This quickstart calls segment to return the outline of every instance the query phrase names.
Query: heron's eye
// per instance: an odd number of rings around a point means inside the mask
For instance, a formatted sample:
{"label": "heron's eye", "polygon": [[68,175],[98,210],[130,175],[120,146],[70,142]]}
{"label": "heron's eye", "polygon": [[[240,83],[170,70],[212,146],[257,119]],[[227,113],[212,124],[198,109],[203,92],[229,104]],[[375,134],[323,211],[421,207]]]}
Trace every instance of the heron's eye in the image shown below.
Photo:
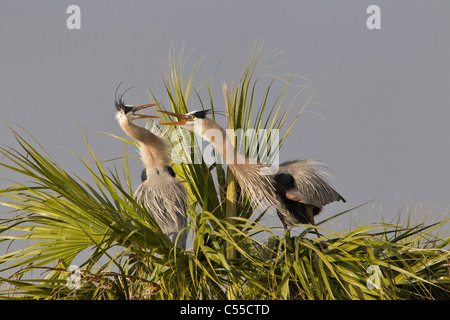
{"label": "heron's eye", "polygon": [[195,116],[191,115],[189,117],[190,120],[194,120],[195,118]]}

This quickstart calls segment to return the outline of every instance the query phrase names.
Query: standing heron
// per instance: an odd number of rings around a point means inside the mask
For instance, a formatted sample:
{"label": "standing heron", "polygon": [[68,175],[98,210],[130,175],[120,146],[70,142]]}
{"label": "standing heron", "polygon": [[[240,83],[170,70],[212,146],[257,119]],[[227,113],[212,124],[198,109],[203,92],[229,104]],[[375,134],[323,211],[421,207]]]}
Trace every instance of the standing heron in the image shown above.
{"label": "standing heron", "polygon": [[[264,198],[276,207],[277,213],[285,229],[299,223],[309,223],[315,226],[314,217],[322,211],[322,207],[334,201],[347,201],[327,183],[323,177],[325,173],[318,168],[318,162],[310,159],[285,162],[278,167],[278,172],[274,174],[268,173],[269,165],[258,163],[238,153],[227,136],[226,131],[212,120],[206,117],[210,110],[201,111],[194,111],[183,115],[165,111],[160,112],[179,118],[183,121],[161,123],[168,125],[177,125],[197,134],[209,142],[222,157],[232,171],[239,184],[251,201],[252,205],[256,205]],[[320,237],[316,228],[315,233]]]}
{"label": "standing heron", "polygon": [[151,116],[135,113],[138,111],[158,104],[151,104],[133,107],[125,104],[122,98],[123,94],[118,97],[116,92],[115,106],[117,110],[116,117],[121,128],[131,138],[139,142],[139,148],[142,161],[144,165],[144,170],[141,176],[142,182],[136,190],[135,195],[136,199],[141,202],[167,237],[180,248],[185,249],[186,245],[187,232],[186,228],[187,224],[186,207],[186,192],[181,182],[175,178],[175,174],[170,165],[171,153],[170,148],[166,141],[148,130],[133,123],[133,120],[145,118],[160,118],[157,116]]}

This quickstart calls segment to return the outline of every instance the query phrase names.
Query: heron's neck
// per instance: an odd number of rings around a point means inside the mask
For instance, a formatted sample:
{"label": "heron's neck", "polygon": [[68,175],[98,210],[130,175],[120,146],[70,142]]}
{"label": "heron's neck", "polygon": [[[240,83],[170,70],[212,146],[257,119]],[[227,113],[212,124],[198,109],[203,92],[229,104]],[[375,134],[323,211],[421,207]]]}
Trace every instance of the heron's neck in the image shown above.
{"label": "heron's neck", "polygon": [[232,167],[236,165],[242,164],[249,163],[249,159],[240,153],[236,150],[231,142],[229,137],[224,129],[215,123],[216,122],[211,121],[211,123],[206,130],[202,130],[201,136],[207,140],[222,157],[228,166]]}
{"label": "heron's neck", "polygon": [[125,132],[128,136],[139,142],[140,146],[139,147],[141,153],[141,157],[144,164],[146,168],[153,167],[163,167],[167,166],[170,162],[170,150],[166,142],[162,139],[148,130],[142,127],[136,125],[132,122],[125,118],[119,120],[119,125]]}

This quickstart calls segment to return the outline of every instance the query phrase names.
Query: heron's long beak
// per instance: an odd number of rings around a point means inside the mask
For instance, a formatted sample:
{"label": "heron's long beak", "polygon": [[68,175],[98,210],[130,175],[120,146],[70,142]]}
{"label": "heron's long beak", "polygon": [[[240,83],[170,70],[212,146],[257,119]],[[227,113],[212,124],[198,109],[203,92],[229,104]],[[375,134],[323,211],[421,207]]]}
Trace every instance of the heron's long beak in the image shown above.
{"label": "heron's long beak", "polygon": [[155,104],[151,104],[143,105],[135,107],[135,109],[136,111],[151,107],[162,104],[160,103],[153,103]]}
{"label": "heron's long beak", "polygon": [[[134,112],[147,108],[155,106],[160,104],[162,103],[153,103],[155,104],[150,104],[138,106],[134,108]],[[147,115],[141,114],[136,114],[135,116],[142,119],[145,118],[161,118],[158,116]]]}
{"label": "heron's long beak", "polygon": [[162,110],[158,111],[168,115],[174,116],[180,119],[182,119],[185,121],[175,122],[165,122],[159,124],[166,125],[184,125],[188,121],[189,117],[185,115],[181,114],[179,114],[167,111],[160,111]]}
{"label": "heron's long beak", "polygon": [[147,115],[141,114],[136,114],[138,115],[134,115],[134,116],[142,119],[145,118],[161,118],[158,116]]}

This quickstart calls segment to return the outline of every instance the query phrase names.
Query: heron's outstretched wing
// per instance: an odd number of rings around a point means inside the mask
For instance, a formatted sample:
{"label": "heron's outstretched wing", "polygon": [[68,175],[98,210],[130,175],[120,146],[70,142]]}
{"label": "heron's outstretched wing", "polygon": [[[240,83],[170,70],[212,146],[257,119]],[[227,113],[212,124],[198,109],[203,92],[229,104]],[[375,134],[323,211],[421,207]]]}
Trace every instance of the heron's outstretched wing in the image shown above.
{"label": "heron's outstretched wing", "polygon": [[338,193],[333,188],[323,177],[327,173],[317,168],[318,162],[313,160],[298,160],[284,163],[279,167],[279,172],[291,175],[295,182],[295,188],[291,188],[286,191],[286,197],[289,199],[294,200],[320,208],[325,205],[334,201],[341,201],[346,202],[344,198]]}

